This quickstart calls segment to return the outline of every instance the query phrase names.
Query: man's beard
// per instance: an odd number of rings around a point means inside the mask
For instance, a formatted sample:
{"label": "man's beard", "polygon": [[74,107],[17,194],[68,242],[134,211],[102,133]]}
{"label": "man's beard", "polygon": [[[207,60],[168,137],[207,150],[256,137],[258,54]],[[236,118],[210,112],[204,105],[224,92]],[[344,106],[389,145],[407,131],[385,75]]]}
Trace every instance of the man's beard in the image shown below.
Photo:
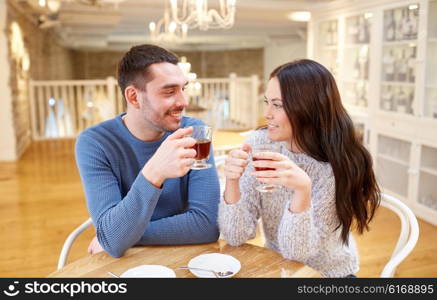
{"label": "man's beard", "polygon": [[177,124],[172,122],[172,123],[176,125],[174,126],[167,125],[165,121],[167,117],[172,117],[172,113],[176,112],[180,113],[178,112],[182,113],[184,109],[178,109],[173,109],[169,110],[165,113],[163,118],[159,118],[161,119],[156,121],[158,122],[150,122],[157,130],[161,132],[165,132],[174,131],[180,128],[181,121],[180,120]]}
{"label": "man's beard", "polygon": [[[181,113],[181,117],[185,107],[183,106],[178,106],[171,108],[165,112],[161,117],[159,114],[159,112],[149,109],[153,107],[149,98],[145,94],[143,99],[144,103],[143,114],[146,121],[148,123],[158,131],[161,132],[165,132],[174,131],[180,128],[181,120],[176,124],[175,122],[171,122],[177,126],[167,125],[168,123],[167,117],[172,117],[172,113]],[[153,116],[158,116],[157,118],[153,118]]]}

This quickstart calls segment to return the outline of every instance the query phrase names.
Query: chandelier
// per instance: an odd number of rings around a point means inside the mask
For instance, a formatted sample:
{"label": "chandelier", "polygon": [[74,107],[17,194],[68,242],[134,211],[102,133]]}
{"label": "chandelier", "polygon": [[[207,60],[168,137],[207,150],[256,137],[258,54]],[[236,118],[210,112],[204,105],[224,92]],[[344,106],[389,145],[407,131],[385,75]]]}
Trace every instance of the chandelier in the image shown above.
{"label": "chandelier", "polygon": [[197,74],[193,72],[189,72],[191,71],[191,64],[188,62],[186,57],[182,56],[180,61],[178,65],[188,80],[188,85],[187,85],[185,90],[187,94],[191,97],[195,96],[199,96],[201,91],[201,84],[197,79]]}
{"label": "chandelier", "polygon": [[176,22],[171,20],[167,7],[166,8],[164,13],[164,17],[160,19],[157,23],[153,22],[149,22],[149,28],[150,36],[151,40],[155,42],[170,43],[176,43],[185,40],[187,36],[188,26],[185,24],[178,25]]}
{"label": "chandelier", "polygon": [[105,5],[113,5],[116,9],[120,3],[126,1],[124,0],[38,0],[38,3],[40,7],[46,8],[52,13],[57,13],[59,10],[61,6],[62,2],[71,3],[76,3],[84,5],[101,7]]}
{"label": "chandelier", "polygon": [[216,28],[229,29],[234,25],[235,14],[236,8],[235,9],[236,0],[219,0],[220,7],[219,11],[212,9],[208,10],[208,0],[182,0],[182,5],[178,5],[178,0],[170,0],[171,10],[171,14],[173,21],[180,25],[185,24],[190,28],[198,28],[205,31],[209,29],[218,29]]}
{"label": "chandelier", "polygon": [[38,10],[40,14],[37,21],[39,28],[44,29],[59,25],[60,24],[59,17],[59,12],[63,3],[76,3],[81,5],[85,5],[97,7],[111,6],[117,9],[119,4],[126,0],[38,0],[34,0],[30,3],[36,2],[34,3],[39,7]]}
{"label": "chandelier", "polygon": [[52,13],[57,13],[59,10],[61,5],[61,1],[59,0],[38,0],[38,2],[39,6],[45,8],[45,7]]}
{"label": "chandelier", "polygon": [[95,6],[99,6],[105,3],[110,3],[117,4],[124,1],[125,0],[118,1],[110,0],[112,1],[98,0],[75,0],[72,2],[76,2],[88,5]]}

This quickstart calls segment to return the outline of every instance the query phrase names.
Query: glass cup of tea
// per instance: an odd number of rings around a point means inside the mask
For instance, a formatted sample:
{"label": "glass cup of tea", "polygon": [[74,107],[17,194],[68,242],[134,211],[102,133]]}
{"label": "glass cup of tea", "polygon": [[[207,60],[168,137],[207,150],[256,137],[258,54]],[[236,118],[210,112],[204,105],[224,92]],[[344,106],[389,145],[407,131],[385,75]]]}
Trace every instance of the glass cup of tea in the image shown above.
{"label": "glass cup of tea", "polygon": [[[260,144],[252,145],[252,161],[256,161],[265,160],[263,159],[255,158],[254,159],[253,154],[263,152],[280,152],[280,145],[275,143],[270,143],[272,144]],[[279,188],[279,186],[275,184],[261,184],[256,187],[257,192],[258,191],[264,193],[268,192],[272,192],[278,188]],[[276,169],[272,168],[258,167],[254,167],[255,171],[270,171],[270,170],[274,171]]]}
{"label": "glass cup of tea", "polygon": [[196,150],[196,154],[194,162],[190,169],[196,170],[200,170],[210,168],[212,165],[207,162],[210,153],[212,137],[212,128],[208,126],[204,125],[198,125],[196,126],[189,126],[193,128],[192,134],[188,135],[196,140],[196,144],[190,148]]}

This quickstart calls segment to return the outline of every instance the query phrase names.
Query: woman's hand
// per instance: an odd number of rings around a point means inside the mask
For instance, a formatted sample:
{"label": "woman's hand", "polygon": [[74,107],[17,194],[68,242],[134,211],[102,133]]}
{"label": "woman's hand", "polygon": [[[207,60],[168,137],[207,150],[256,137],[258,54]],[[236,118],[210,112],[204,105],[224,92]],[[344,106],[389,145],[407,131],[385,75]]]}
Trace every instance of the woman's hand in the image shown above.
{"label": "woman's hand", "polygon": [[224,193],[224,199],[227,204],[232,204],[237,202],[240,200],[240,196],[239,181],[246,168],[248,164],[249,153],[251,149],[249,145],[245,144],[241,149],[236,149],[231,151],[228,155],[225,162],[224,171],[226,179],[226,185]]}
{"label": "woman's hand", "polygon": [[237,149],[232,150],[228,155],[225,162],[224,170],[225,176],[227,180],[236,180],[238,181],[244,172],[248,164],[249,152],[252,150],[248,144],[243,145],[241,150]]}
{"label": "woman's hand", "polygon": [[95,236],[88,247],[88,253],[91,254],[95,254],[104,251],[104,250],[99,243],[97,237]]}
{"label": "woman's hand", "polygon": [[295,196],[289,209],[293,212],[301,212],[308,208],[311,200],[311,180],[307,173],[295,163],[287,157],[279,153],[271,152],[261,152],[253,154],[253,157],[259,159],[253,162],[253,167],[268,168],[272,168],[276,170],[255,171],[251,174],[263,184],[273,184],[282,185],[295,191]]}

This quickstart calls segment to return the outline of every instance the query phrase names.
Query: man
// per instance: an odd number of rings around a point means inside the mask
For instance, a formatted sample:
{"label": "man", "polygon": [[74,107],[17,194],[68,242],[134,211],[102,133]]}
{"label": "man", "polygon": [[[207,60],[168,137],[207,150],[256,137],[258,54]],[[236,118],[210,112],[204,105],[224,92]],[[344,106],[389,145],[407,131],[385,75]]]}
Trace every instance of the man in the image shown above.
{"label": "man", "polygon": [[[76,158],[86,196],[88,208],[95,227],[97,235],[90,245],[89,252],[94,253],[104,250],[114,257],[120,257],[129,247],[136,245],[208,243],[218,240],[217,212],[219,199],[219,184],[215,167],[204,170],[189,170],[197,151],[189,148],[195,144],[194,138],[186,137],[193,130],[188,126],[204,124],[199,120],[182,116],[183,109],[189,104],[183,90],[188,82],[177,64],[178,58],[173,54],[162,48],[151,45],[140,45],[130,49],[120,61],[118,69],[118,82],[127,104],[127,111],[110,120],[104,122],[90,128],[81,133],[76,144]],[[213,163],[212,148],[209,161]]]}

